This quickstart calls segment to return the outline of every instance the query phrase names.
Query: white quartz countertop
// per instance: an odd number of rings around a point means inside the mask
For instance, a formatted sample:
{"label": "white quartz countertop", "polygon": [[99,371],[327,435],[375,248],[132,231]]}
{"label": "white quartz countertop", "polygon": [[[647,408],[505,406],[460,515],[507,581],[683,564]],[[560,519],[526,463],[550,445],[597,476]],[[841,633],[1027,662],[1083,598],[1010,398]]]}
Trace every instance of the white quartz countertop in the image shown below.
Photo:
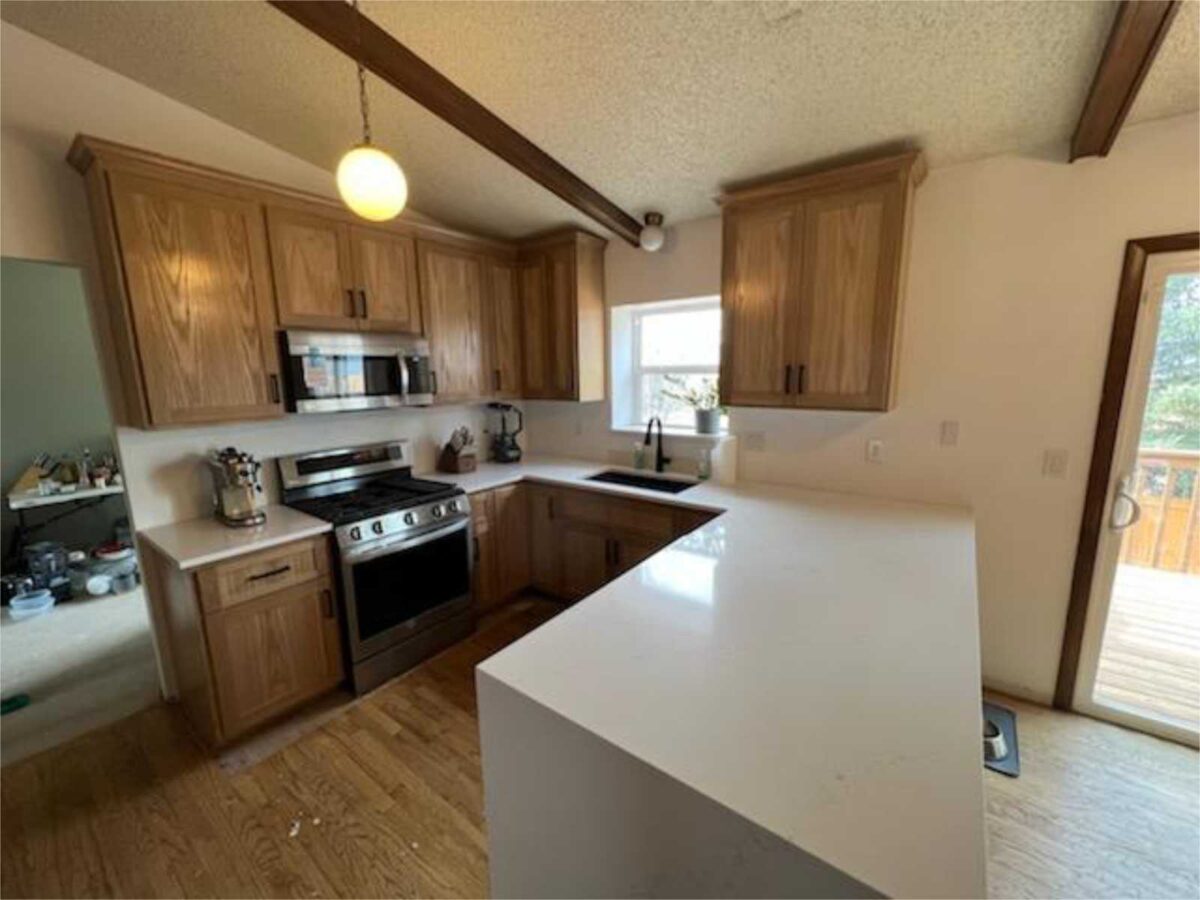
{"label": "white quartz countertop", "polygon": [[196,519],[154,527],[137,532],[139,539],[147,541],[169,558],[182,570],[189,570],[233,557],[332,531],[330,523],[282,505],[265,506],[266,522],[258,527],[243,528],[227,526],[215,518]]}
{"label": "white quartz countertop", "polygon": [[486,464],[473,474],[431,476],[454,481],[470,492],[528,479],[725,511],[478,666],[481,672],[889,896],[982,896],[985,892],[978,624],[973,521],[969,511],[760,484],[718,485],[706,482],[677,496],[583,481],[603,464],[534,458],[517,465]]}

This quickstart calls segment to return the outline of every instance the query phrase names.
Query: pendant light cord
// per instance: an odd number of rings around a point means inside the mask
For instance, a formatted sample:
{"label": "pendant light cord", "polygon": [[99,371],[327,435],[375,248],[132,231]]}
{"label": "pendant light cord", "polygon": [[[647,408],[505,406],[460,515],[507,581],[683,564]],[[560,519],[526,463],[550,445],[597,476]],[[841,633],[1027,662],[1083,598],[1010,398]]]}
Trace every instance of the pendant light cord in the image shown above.
{"label": "pendant light cord", "polygon": [[358,0],[351,0],[351,5],[354,11],[355,17],[356,61],[363,135],[363,145],[371,145],[371,132],[369,118],[369,107],[366,83],[366,75],[362,60],[361,13],[358,6]]}

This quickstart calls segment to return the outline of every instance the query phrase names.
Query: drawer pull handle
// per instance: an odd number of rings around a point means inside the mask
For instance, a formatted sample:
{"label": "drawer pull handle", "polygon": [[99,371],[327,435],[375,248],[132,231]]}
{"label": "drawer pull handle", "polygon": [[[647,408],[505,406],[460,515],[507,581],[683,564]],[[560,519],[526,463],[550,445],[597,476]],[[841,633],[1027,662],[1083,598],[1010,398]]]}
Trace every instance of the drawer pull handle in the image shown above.
{"label": "drawer pull handle", "polygon": [[265,572],[249,576],[246,580],[250,582],[258,581],[263,579],[270,578],[282,574],[291,570],[292,566],[287,564]]}
{"label": "drawer pull handle", "polygon": [[325,619],[334,619],[334,612],[332,592],[328,589],[322,590],[323,615]]}

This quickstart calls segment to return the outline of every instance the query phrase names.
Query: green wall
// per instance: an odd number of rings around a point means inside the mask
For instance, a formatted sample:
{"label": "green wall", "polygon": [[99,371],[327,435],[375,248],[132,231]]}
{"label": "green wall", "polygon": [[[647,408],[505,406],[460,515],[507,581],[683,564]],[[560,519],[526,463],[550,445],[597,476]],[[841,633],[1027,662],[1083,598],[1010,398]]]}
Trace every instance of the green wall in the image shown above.
{"label": "green wall", "polygon": [[[0,261],[0,489],[5,495],[39,450],[55,455],[78,452],[86,445],[94,455],[111,451],[112,428],[101,380],[101,372],[92,334],[82,275],[77,268],[3,257]],[[113,521],[126,514],[123,498],[117,495],[96,507],[79,512],[40,531],[36,538],[60,540],[82,548],[110,537]],[[0,517],[5,555],[17,517],[4,503]],[[41,521],[66,508],[61,506],[48,511],[36,510],[26,514],[30,524]]]}

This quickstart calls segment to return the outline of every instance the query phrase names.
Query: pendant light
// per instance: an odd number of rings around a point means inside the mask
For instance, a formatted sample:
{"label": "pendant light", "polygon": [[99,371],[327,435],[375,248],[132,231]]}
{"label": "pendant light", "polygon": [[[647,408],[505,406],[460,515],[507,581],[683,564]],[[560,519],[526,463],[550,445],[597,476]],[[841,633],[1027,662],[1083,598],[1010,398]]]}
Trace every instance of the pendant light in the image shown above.
{"label": "pendant light", "polygon": [[[367,220],[379,222],[395,218],[406,206],[408,191],[407,180],[401,168],[390,155],[372,144],[365,71],[361,61],[361,37],[359,33],[359,55],[356,61],[363,134],[362,143],[348,151],[342,158],[337,167],[336,180],[339,193],[346,206],[357,215]],[[358,2],[354,0],[356,32],[361,14],[358,8]]]}

